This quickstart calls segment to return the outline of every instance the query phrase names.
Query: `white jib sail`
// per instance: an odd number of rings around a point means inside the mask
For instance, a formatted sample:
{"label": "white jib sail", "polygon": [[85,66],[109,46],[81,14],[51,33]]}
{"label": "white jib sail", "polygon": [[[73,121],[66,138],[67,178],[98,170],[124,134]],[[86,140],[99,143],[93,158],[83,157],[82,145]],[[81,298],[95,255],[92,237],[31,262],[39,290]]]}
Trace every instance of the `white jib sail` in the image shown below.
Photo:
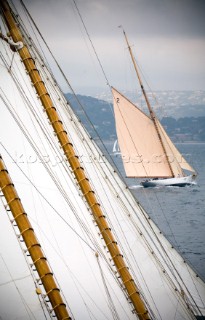
{"label": "white jib sail", "polygon": [[176,177],[179,174],[181,174],[181,169],[184,169],[189,171],[193,173],[195,173],[195,171],[181,154],[177,149],[167,134],[159,121],[157,121],[157,123],[160,133],[166,152],[168,156],[169,162]]}

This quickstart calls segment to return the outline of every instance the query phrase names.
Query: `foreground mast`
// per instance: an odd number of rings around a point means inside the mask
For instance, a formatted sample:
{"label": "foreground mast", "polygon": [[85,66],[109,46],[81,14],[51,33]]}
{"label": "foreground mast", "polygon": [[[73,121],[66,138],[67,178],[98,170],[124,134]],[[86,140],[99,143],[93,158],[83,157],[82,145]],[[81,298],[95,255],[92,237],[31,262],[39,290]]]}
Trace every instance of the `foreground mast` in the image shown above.
{"label": "foreground mast", "polygon": [[[151,319],[148,313],[148,311],[140,295],[139,290],[132,277],[125,262],[105,217],[100,205],[97,200],[95,193],[90,184],[89,180],[86,176],[85,172],[75,152],[72,144],[70,141],[62,123],[41,77],[36,67],[33,59],[27,47],[25,45],[18,50],[20,56],[24,65],[40,99],[60,144],[69,163],[72,169],[85,200],[87,203],[93,215],[95,221],[106,244],[108,250],[125,288],[128,296],[133,305],[137,315],[140,320],[146,320]],[[11,36],[14,42],[23,42],[23,37],[13,17],[7,1],[1,0],[3,14],[5,19]]]}

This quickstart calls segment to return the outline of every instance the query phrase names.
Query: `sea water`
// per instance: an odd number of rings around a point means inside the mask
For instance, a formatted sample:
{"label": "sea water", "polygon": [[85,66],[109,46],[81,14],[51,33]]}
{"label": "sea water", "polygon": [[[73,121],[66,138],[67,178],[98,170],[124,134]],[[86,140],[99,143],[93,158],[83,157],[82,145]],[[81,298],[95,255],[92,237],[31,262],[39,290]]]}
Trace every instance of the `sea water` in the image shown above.
{"label": "sea water", "polygon": [[198,173],[197,180],[197,184],[193,186],[179,187],[172,187],[144,188],[139,185],[140,180],[136,179],[126,179],[120,156],[116,156],[112,155],[112,149],[113,143],[108,142],[106,146],[110,153],[112,158],[120,172],[120,173],[133,194],[141,204],[152,219],[177,250],[191,266],[199,276],[205,280],[205,143],[186,143],[176,145],[179,150],[185,158]]}

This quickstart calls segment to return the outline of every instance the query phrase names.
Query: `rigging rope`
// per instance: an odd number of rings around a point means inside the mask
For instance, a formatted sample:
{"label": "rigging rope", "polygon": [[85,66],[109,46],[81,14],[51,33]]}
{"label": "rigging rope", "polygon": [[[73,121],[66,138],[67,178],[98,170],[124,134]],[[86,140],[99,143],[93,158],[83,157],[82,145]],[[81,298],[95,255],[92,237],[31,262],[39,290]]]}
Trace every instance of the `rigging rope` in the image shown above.
{"label": "rigging rope", "polygon": [[[36,189],[37,189],[38,193],[40,193],[41,195],[44,199],[45,200],[48,202],[45,198],[31,181],[25,174],[21,169],[20,166],[19,168],[23,173],[26,177],[32,184],[35,188]],[[97,249],[101,251],[101,255],[104,256],[101,250],[96,243],[95,246],[97,248],[99,248]],[[10,157],[13,159],[14,163],[15,161],[9,153]],[[91,232],[87,230],[86,232],[89,233]],[[27,133],[26,135],[24,130],[24,133],[27,137]],[[56,211],[53,207],[52,205],[51,207]],[[94,241],[95,243],[95,240],[91,240],[92,242]],[[109,270],[113,272],[113,270],[111,269]],[[6,150],[7,152],[8,154],[8,150]],[[106,260],[105,256],[104,259]],[[21,130],[23,130],[22,127]],[[5,148],[4,145],[3,147]],[[74,231],[75,233],[75,230]]]}
{"label": "rigging rope", "polygon": [[75,0],[73,0],[73,2],[75,6],[81,21],[85,30],[91,45],[96,57],[99,64],[102,72],[105,78],[106,82],[110,89],[111,87],[111,85],[110,85],[107,77],[103,67],[96,50],[94,45],[93,44],[92,40],[89,34],[86,26],[83,19],[79,9],[77,5]]}
{"label": "rigging rope", "polygon": [[4,264],[9,275],[11,279],[11,281],[14,285],[15,288],[18,293],[23,304],[27,314],[29,318],[29,319],[33,319],[37,320],[35,316],[31,310],[28,304],[27,304],[25,299],[21,293],[17,284],[16,285],[16,280],[13,278],[11,273],[6,263],[6,262],[3,257],[1,253],[0,256]]}
{"label": "rigging rope", "polygon": [[[112,166],[118,171],[119,177],[120,175],[123,181],[123,177],[121,173],[116,166],[116,165],[113,160],[109,155],[109,152],[106,146],[100,136],[94,125],[90,119],[86,111],[75,92],[72,86],[69,81],[60,65],[55,57],[52,52],[35,22],[29,12],[22,0],[20,0],[24,8],[35,27],[38,32],[38,33],[49,52],[61,73],[65,81],[70,89],[83,112],[89,124],[99,140],[103,148],[106,152],[106,156],[109,156],[109,160],[112,164]],[[51,74],[55,83],[56,84],[57,84],[56,80],[55,80],[51,70],[49,68],[49,71]],[[111,107],[110,102],[109,105],[112,113],[113,115],[113,110]],[[35,47],[36,52],[38,52],[38,50],[34,43],[33,44]],[[109,88],[111,88],[111,86],[108,81]],[[105,75],[106,80],[107,82],[107,78]],[[61,90],[60,92],[62,94],[63,94]],[[100,61],[99,56],[98,59]],[[105,73],[104,70],[103,73]],[[93,47],[93,42],[92,45]]]}
{"label": "rigging rope", "polygon": [[75,229],[73,229],[73,228],[61,215],[53,206],[45,197],[36,186],[24,172],[20,167],[15,161],[15,160],[11,155],[4,145],[0,142],[1,145],[6,152],[16,165],[26,178],[40,195],[44,200],[53,210],[64,222],[72,231],[73,232],[94,252],[95,252],[95,249],[91,247],[89,243],[83,238],[82,237],[82,236],[77,233]]}
{"label": "rigging rope", "polygon": [[[29,262],[29,256],[25,253],[27,253],[27,249],[24,242],[21,241],[18,234],[16,229],[15,220],[13,220],[13,215],[12,218],[9,214],[10,210],[9,212],[6,208],[7,204],[3,202],[3,197],[1,194],[1,201],[7,214],[9,220],[16,236],[18,242],[21,249],[29,270],[30,273],[31,274],[26,276],[14,279],[11,280],[4,283],[1,283],[0,286],[5,285],[6,285],[13,282],[14,281],[19,281],[28,278],[32,277],[33,278],[33,282],[35,286],[35,287],[37,291],[38,285],[38,280],[36,277],[34,270],[32,268],[32,264],[30,260]],[[46,320],[47,318],[47,316],[44,309],[46,308],[48,312],[49,315],[50,313],[49,307],[48,305],[43,294],[42,293],[37,295],[42,311],[45,317]],[[51,319],[51,314],[50,317]],[[23,245],[24,243],[24,247]],[[44,303],[44,307],[43,305]]]}
{"label": "rigging rope", "polygon": [[[13,116],[16,122],[18,122],[14,115],[13,113]],[[27,133],[26,135],[25,132],[24,130],[25,137],[26,136],[29,134]],[[22,130],[22,129],[21,125],[17,124],[20,126],[21,130]],[[31,144],[31,140],[29,140],[30,142]],[[43,162],[42,160],[43,164],[45,163]],[[8,108],[8,103],[7,106]],[[36,152],[38,153],[37,150]],[[23,95],[23,97],[24,97],[24,96]],[[11,113],[11,110],[10,111]],[[27,139],[28,139],[29,138],[27,138]],[[36,151],[36,148],[35,149]],[[40,156],[39,155],[39,157],[40,157]]]}
{"label": "rigging rope", "polygon": [[95,254],[99,268],[101,275],[105,290],[107,295],[107,299],[110,309],[112,313],[113,317],[114,320],[118,320],[120,319],[116,309],[115,307],[111,296],[107,285],[106,282],[104,274],[99,260],[99,256],[97,252]]}

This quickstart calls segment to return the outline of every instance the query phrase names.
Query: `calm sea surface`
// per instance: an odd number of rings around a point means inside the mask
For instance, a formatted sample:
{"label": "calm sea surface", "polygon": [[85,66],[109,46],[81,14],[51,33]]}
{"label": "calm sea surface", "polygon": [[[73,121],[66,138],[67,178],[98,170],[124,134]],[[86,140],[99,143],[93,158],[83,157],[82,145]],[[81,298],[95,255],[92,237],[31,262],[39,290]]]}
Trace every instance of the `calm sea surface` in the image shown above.
{"label": "calm sea surface", "polygon": [[[197,181],[197,185],[184,187],[146,188],[140,188],[138,179],[129,179],[125,178],[127,185],[131,188],[132,192],[142,205],[164,234],[172,243],[185,259],[200,276],[205,280],[205,143],[201,143],[197,144],[176,144],[177,147],[186,159],[195,169],[198,173]],[[123,176],[125,175],[120,157],[112,156],[112,158]],[[113,143],[108,142],[106,146],[111,153],[112,151]]]}

